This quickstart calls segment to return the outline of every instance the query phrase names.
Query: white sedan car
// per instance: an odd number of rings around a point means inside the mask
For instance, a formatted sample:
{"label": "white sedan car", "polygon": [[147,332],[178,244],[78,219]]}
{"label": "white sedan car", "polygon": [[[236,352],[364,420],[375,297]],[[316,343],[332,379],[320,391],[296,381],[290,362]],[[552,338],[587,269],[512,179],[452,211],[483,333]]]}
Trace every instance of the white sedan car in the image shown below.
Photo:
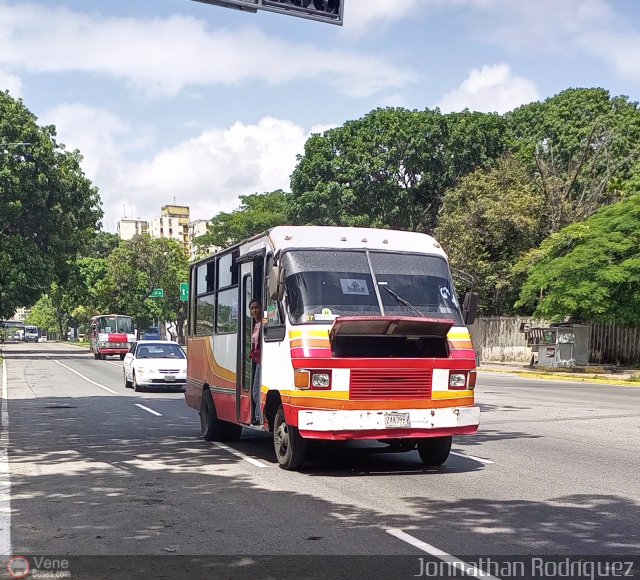
{"label": "white sedan car", "polygon": [[184,390],[187,376],[187,362],[185,353],[181,346],[172,341],[152,340],[142,340],[133,344],[124,359],[123,363],[125,388],[132,388],[138,392],[146,388]]}

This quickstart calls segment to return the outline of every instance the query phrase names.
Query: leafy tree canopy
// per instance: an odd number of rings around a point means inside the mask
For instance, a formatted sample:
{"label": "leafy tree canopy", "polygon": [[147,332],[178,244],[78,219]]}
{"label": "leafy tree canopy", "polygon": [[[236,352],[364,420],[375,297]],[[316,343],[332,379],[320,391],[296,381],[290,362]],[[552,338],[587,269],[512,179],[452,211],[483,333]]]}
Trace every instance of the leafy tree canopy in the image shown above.
{"label": "leafy tree canopy", "polygon": [[613,97],[604,89],[569,89],[543,102],[536,102],[523,106],[506,116],[509,126],[510,146],[531,169],[536,176],[538,185],[545,201],[546,231],[551,234],[571,223],[586,218],[602,206],[619,200],[620,190],[613,184],[630,179],[637,171],[640,154],[640,111],[636,103],[623,96]]}
{"label": "leafy tree canopy", "polygon": [[[152,238],[148,235],[142,235],[123,242],[110,255],[107,260],[107,274],[104,280],[98,283],[100,297],[105,310],[134,316],[140,330],[150,325],[153,319],[158,317],[164,320],[177,322],[179,329],[186,316],[185,304],[179,300],[179,283],[188,281],[188,258],[183,246],[179,242],[165,238]],[[157,288],[164,289],[164,298],[150,298],[150,294]]]}
{"label": "leafy tree canopy", "polygon": [[0,92],[0,239],[0,318],[10,317],[18,306],[31,306],[49,287],[51,282],[65,275],[68,260],[74,258],[93,236],[102,215],[98,192],[85,177],[80,167],[81,156],[76,152],[67,152],[55,139],[55,128],[51,126],[41,127],[37,125],[35,116],[18,100],[13,99],[9,94]]}
{"label": "leafy tree canopy", "polygon": [[305,151],[292,175],[292,192],[291,215],[295,223],[393,228],[418,231],[431,230],[435,225],[442,198],[446,189],[455,185],[462,176],[472,170],[488,166],[504,149],[505,122],[499,115],[465,112],[444,116],[437,110],[414,111],[388,108],[374,110],[361,119],[347,122],[342,126],[311,137],[305,145]]}
{"label": "leafy tree canopy", "polygon": [[451,265],[472,275],[476,282],[475,288],[480,298],[480,312],[493,315],[508,312],[517,296],[517,289],[510,274],[514,264],[522,254],[541,241],[542,200],[536,192],[526,168],[510,155],[502,158],[494,169],[487,171],[478,170],[463,178],[459,186],[446,192],[435,236],[447,251]]}
{"label": "leafy tree canopy", "polygon": [[224,248],[261,233],[275,226],[286,224],[288,220],[288,195],[280,189],[269,193],[240,196],[241,204],[239,208],[230,213],[222,212],[213,218],[206,234],[195,239],[195,243],[201,248],[201,254],[209,247]]}
{"label": "leafy tree canopy", "polygon": [[604,208],[583,222],[572,224],[545,240],[539,248],[528,253],[517,265],[516,271],[526,272],[528,276],[523,286],[517,306],[533,309],[536,317],[552,320],[561,320],[568,316],[583,320],[604,321],[615,321],[625,324],[640,325],[640,194],[635,194],[622,201]]}

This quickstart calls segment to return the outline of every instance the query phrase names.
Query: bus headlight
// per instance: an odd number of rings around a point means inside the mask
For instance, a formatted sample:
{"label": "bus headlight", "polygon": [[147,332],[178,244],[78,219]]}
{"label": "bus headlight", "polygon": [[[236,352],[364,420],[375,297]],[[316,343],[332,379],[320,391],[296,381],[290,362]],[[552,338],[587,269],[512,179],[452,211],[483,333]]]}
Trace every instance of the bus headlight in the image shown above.
{"label": "bus headlight", "polygon": [[311,389],[329,389],[331,385],[331,375],[329,371],[323,371],[321,372],[315,372],[311,374]]}
{"label": "bus headlight", "polygon": [[466,390],[467,382],[467,374],[458,372],[451,372],[449,376],[449,390]]}

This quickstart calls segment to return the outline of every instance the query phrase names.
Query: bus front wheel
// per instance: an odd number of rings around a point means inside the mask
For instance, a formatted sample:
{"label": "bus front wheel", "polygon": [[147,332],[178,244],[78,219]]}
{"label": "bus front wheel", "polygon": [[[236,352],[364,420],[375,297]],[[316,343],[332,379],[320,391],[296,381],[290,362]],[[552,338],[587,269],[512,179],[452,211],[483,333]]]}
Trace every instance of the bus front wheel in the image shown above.
{"label": "bus front wheel", "polygon": [[450,453],[452,441],[451,435],[446,437],[436,437],[417,440],[417,446],[419,455],[424,464],[428,466],[440,466],[446,461]]}
{"label": "bus front wheel", "polygon": [[287,470],[296,470],[300,468],[304,461],[306,453],[306,441],[301,437],[297,428],[287,425],[283,408],[281,405],[276,414],[274,422],[274,444],[276,456],[280,467]]}

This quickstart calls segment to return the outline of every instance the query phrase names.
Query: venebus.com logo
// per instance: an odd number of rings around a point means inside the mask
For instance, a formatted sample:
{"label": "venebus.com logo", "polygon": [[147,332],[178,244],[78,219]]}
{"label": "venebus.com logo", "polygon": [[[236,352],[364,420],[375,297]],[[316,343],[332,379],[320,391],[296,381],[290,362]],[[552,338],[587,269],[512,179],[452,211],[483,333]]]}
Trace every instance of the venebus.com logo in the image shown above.
{"label": "venebus.com logo", "polygon": [[8,560],[6,568],[10,578],[14,579],[35,578],[71,578],[68,559],[61,559],[42,557],[33,557],[29,558],[22,556],[13,556]]}

